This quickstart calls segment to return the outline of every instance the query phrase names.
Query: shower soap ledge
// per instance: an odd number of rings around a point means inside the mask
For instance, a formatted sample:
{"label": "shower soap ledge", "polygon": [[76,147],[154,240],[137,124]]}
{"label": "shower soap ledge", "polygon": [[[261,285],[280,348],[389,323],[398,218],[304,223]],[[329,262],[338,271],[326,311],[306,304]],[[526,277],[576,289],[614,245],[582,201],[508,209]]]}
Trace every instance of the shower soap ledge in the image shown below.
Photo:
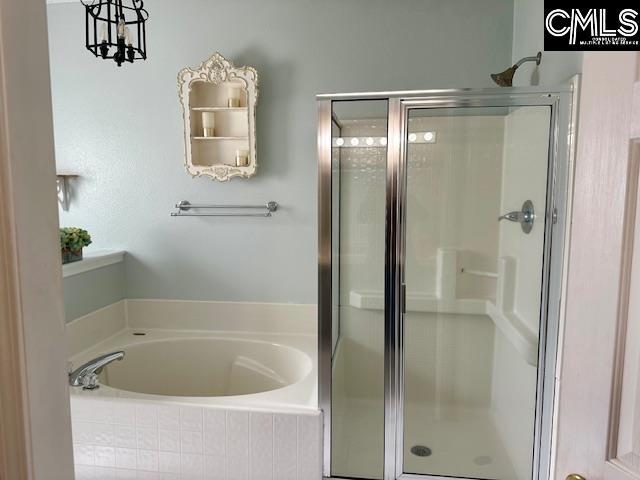
{"label": "shower soap ledge", "polygon": [[[485,315],[491,318],[496,327],[500,330],[530,365],[537,365],[538,342],[536,333],[530,329],[524,321],[513,311],[506,311],[496,305],[493,301],[485,299],[466,299],[442,300],[433,295],[407,292],[406,312],[411,313],[459,314],[476,315]],[[350,294],[349,305],[355,308],[369,310],[384,310],[384,295],[382,291],[362,290],[352,290]],[[498,297],[498,302],[502,301]]]}
{"label": "shower soap ledge", "polygon": [[[440,249],[436,253],[436,293],[406,292],[406,312],[424,312],[440,314],[488,315],[496,326],[530,365],[537,365],[538,349],[538,334],[530,325],[537,324],[537,317],[529,322],[516,312],[515,287],[517,282],[516,271],[516,257],[499,257],[495,300],[484,298],[457,298],[457,273],[460,269],[458,263],[458,252],[454,249]],[[350,290],[349,303],[351,307],[370,310],[384,310],[384,292],[377,290]]]}
{"label": "shower soap ledge", "polygon": [[[485,299],[466,299],[444,300],[439,298],[434,295],[415,292],[407,292],[407,312],[433,312],[457,314],[485,314]],[[349,303],[352,307],[360,309],[377,310],[384,310],[384,297],[383,292],[372,290],[352,290],[350,293],[350,299]]]}

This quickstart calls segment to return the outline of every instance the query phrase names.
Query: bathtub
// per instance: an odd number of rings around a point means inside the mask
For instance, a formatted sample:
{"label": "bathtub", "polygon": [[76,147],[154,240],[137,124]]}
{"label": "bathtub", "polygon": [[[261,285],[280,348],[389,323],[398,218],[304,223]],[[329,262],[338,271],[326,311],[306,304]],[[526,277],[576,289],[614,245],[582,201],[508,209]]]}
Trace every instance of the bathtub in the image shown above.
{"label": "bathtub", "polygon": [[103,353],[120,350],[125,352],[124,360],[110,363],[99,375],[100,387],[97,391],[84,391],[79,388],[72,388],[72,395],[82,395],[145,399],[158,401],[226,406],[286,409],[316,409],[316,369],[314,359],[315,339],[303,336],[247,333],[201,332],[172,330],[128,329],[70,359],[73,365],[79,365]]}
{"label": "bathtub", "polygon": [[[107,365],[99,375],[100,387],[94,391],[70,386],[76,480],[126,478],[200,480],[247,479],[262,478],[304,480],[321,479],[321,415],[317,408],[316,337],[308,332],[257,332],[248,327],[234,331],[220,330],[221,323],[215,322],[206,330],[158,328],[169,324],[153,320],[135,321],[135,316],[126,312],[117,332],[72,356],[71,364],[75,367],[103,353],[124,350],[125,358]],[[74,326],[91,332],[101,327],[89,315]],[[125,303],[120,309],[131,310],[132,306]]]}

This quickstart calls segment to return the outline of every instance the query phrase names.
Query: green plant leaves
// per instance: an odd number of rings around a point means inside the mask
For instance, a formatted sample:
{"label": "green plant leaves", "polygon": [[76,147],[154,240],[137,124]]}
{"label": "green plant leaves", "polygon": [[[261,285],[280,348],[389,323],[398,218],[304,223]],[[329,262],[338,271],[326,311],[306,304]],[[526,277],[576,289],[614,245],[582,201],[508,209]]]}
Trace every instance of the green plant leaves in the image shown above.
{"label": "green plant leaves", "polygon": [[75,227],[64,227],[59,229],[61,250],[68,250],[74,252],[80,251],[84,247],[89,246],[92,242],[90,234],[86,230]]}

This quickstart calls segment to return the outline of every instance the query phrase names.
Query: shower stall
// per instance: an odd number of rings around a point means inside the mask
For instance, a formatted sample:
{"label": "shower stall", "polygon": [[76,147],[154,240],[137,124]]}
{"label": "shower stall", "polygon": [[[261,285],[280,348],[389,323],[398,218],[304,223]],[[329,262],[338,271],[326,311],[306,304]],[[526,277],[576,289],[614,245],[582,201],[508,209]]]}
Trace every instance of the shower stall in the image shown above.
{"label": "shower stall", "polygon": [[547,479],[550,470],[557,339],[559,330],[565,241],[576,84],[577,80],[559,88],[515,88],[323,95],[318,96],[319,208],[319,402],[324,414],[323,475],[328,478],[409,479],[444,477],[511,480]]}

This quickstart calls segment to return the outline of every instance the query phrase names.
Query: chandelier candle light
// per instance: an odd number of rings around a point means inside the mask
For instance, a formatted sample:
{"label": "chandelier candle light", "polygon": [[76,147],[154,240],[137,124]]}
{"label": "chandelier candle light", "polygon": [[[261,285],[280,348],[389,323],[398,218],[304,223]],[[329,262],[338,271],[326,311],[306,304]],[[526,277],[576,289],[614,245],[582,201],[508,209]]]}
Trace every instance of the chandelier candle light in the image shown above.
{"label": "chandelier candle light", "polygon": [[120,67],[125,61],[131,63],[140,59],[146,60],[147,56],[146,47],[146,32],[145,23],[148,18],[148,12],[144,9],[143,0],[81,0],[86,10],[86,48],[96,56],[105,59],[113,59]]}

